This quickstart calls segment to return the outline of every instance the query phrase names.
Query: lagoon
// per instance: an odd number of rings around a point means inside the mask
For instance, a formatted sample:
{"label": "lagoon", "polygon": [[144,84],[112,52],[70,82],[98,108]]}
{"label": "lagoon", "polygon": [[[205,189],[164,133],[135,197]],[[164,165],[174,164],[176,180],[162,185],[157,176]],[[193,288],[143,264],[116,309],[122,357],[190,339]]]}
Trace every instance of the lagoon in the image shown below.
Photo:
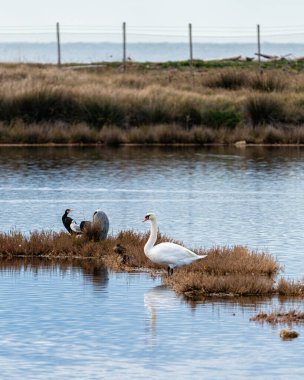
{"label": "lagoon", "polygon": [[[302,354],[304,329],[300,326],[295,328],[301,336],[292,342],[282,342],[279,337],[280,328],[250,322],[249,318],[261,310],[269,311],[274,307],[302,309],[302,301],[273,298],[244,298],[225,300],[210,299],[197,303],[188,303],[147,273],[112,273],[98,263],[62,262],[14,259],[0,262],[0,328],[2,339],[0,354],[1,371],[3,378],[49,379],[152,378],[218,378],[286,378],[292,372],[293,378],[303,378]],[[304,149],[300,147],[248,147],[244,149],[221,147],[196,148],[192,147],[146,147],[106,148],[102,147],[18,148],[0,148],[0,200],[1,214],[0,227],[2,231],[19,230],[25,233],[35,230],[62,230],[61,215],[67,207],[73,208],[75,220],[88,218],[98,206],[109,215],[111,232],[115,233],[125,228],[145,232],[148,227],[141,222],[146,211],[154,211],[158,216],[160,231],[190,247],[205,247],[242,244],[252,249],[265,250],[273,254],[284,267],[284,277],[302,280],[304,259],[302,254],[304,162]]]}

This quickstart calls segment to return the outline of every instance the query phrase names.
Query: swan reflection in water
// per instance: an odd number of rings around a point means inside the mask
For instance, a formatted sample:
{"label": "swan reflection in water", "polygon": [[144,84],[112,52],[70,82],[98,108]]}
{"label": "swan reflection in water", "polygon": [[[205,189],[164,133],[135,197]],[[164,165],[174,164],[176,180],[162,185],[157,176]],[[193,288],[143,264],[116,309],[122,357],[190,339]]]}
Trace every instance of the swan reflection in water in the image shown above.
{"label": "swan reflection in water", "polygon": [[144,304],[149,313],[149,329],[155,337],[156,333],[157,323],[157,317],[162,314],[166,314],[167,312],[171,312],[177,308],[180,303],[180,301],[177,297],[174,291],[164,285],[160,285],[151,289],[144,294]]}

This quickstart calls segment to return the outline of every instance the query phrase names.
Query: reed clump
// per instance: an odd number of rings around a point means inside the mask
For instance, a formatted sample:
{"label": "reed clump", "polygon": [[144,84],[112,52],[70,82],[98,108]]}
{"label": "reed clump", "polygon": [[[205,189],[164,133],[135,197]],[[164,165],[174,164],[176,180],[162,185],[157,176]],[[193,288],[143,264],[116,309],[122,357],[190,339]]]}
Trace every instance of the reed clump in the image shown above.
{"label": "reed clump", "polygon": [[291,296],[289,295],[303,297],[304,295],[304,283],[299,282],[301,281],[288,280],[281,278],[278,283],[277,287],[277,291],[279,295],[284,296]]}
{"label": "reed clump", "polygon": [[[276,275],[281,269],[279,265],[270,254],[266,253],[251,252],[246,247],[236,246],[232,248],[228,247],[215,247],[208,250],[208,256],[203,260],[204,269],[204,273],[217,276],[222,275],[226,276],[230,274],[261,275],[272,277]],[[192,270],[195,271],[200,269],[201,263],[197,262],[192,265]],[[204,254],[202,250],[199,254]],[[185,272],[189,269],[185,268]]]}
{"label": "reed clump", "polygon": [[205,82],[205,85],[212,88],[221,88],[229,90],[235,90],[240,88],[246,86],[248,82],[248,78],[244,72],[242,71],[231,69],[227,69],[214,74],[208,77]]}
{"label": "reed clump", "polygon": [[270,324],[293,324],[304,323],[304,313],[300,311],[292,309],[288,311],[279,310],[275,310],[268,313],[262,312],[259,313],[253,317],[250,318],[251,321],[260,322],[266,322]]}
{"label": "reed clump", "polygon": [[273,293],[273,280],[268,277],[261,276],[243,275],[239,273],[224,276],[212,275],[207,275],[203,273],[195,272],[184,272],[182,268],[178,273],[173,274],[172,278],[165,278],[164,281],[167,284],[172,286],[175,291],[193,300],[198,300],[207,297],[225,297],[229,296],[233,297],[240,296],[254,296],[269,295]]}
{"label": "reed clump", "polygon": [[252,75],[250,79],[249,80],[249,85],[252,89],[263,92],[281,92],[288,88],[288,85],[284,77],[278,73],[268,72],[270,73],[265,73],[262,75]]}
{"label": "reed clump", "polygon": [[194,262],[191,266],[178,269],[172,277],[164,279],[165,283],[170,284],[178,293],[182,293],[189,298],[196,299],[208,296],[245,296],[273,294],[274,288],[274,279],[280,268],[279,264],[273,259],[271,255],[264,253],[251,252],[245,247],[236,246],[232,248],[211,248],[208,252],[200,251],[196,253],[201,254],[208,254],[207,258],[200,261]]}
{"label": "reed clump", "polygon": [[274,124],[284,122],[285,116],[284,106],[283,102],[279,99],[273,96],[263,95],[255,95],[248,98],[245,103],[245,111],[247,115],[253,126],[269,124]]}

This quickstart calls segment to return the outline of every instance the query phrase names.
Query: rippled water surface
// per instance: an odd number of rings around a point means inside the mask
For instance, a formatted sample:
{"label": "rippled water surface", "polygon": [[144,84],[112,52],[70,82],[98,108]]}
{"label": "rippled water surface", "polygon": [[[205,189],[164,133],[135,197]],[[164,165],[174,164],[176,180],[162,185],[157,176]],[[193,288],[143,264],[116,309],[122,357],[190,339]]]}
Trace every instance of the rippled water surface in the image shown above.
{"label": "rippled water surface", "polygon": [[[94,263],[68,262],[64,263],[8,260],[0,263],[0,325],[1,339],[0,354],[1,376],[5,378],[51,379],[150,378],[259,378],[287,378],[292,371],[293,378],[304,378],[304,369],[302,364],[304,328],[297,327],[301,337],[291,342],[282,342],[278,335],[281,326],[275,328],[250,322],[248,318],[261,310],[269,311],[272,307],[303,308],[301,302],[270,299],[211,300],[196,304],[189,304],[146,274],[113,274]],[[101,207],[109,216],[112,233],[128,228],[143,232],[149,227],[141,222],[147,210],[158,214],[159,230],[191,247],[241,244],[253,249],[266,250],[274,255],[285,268],[285,276],[296,279],[303,278],[304,257],[303,253],[304,207],[304,150],[299,148],[247,148],[243,150],[218,148],[181,148],[171,149],[130,147],[116,149],[90,148],[0,148],[0,229],[6,231],[17,229],[27,233],[33,229],[62,230],[61,216],[66,207],[75,210],[73,216],[77,220],[90,218],[96,208]]]}

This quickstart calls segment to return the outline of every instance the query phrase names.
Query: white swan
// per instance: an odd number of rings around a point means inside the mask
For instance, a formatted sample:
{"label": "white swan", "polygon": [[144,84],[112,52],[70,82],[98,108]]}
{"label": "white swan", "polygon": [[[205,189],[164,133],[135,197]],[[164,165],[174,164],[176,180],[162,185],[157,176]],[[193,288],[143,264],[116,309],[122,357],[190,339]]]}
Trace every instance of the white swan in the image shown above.
{"label": "white swan", "polygon": [[186,248],[180,245],[174,243],[168,242],[161,243],[155,246],[154,245],[157,239],[157,227],[156,216],[152,213],[148,213],[145,217],[143,222],[150,221],[151,225],[151,229],[150,236],[144,248],[144,252],[147,257],[153,262],[158,264],[167,266],[168,274],[172,276],[174,267],[179,267],[190,264],[194,261],[205,258],[208,255],[198,255]]}

